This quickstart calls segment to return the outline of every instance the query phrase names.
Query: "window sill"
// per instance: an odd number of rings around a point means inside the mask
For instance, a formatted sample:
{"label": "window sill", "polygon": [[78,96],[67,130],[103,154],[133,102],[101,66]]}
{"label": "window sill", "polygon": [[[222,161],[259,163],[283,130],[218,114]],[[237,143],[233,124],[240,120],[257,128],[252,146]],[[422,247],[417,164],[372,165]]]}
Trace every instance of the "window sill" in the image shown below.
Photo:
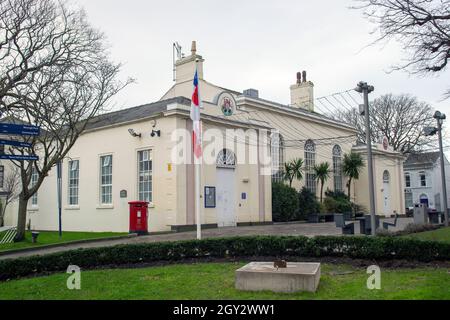
{"label": "window sill", "polygon": [[110,205],[99,205],[95,208],[98,209],[114,209],[114,205],[112,204]]}
{"label": "window sill", "polygon": [[39,207],[29,207],[31,208],[27,208],[27,211],[31,212],[35,212],[39,211]]}
{"label": "window sill", "polygon": [[80,207],[75,205],[71,206],[68,206],[64,207],[64,210],[80,210]]}
{"label": "window sill", "polygon": [[154,203],[149,203],[148,206],[148,208],[155,208],[155,207]]}

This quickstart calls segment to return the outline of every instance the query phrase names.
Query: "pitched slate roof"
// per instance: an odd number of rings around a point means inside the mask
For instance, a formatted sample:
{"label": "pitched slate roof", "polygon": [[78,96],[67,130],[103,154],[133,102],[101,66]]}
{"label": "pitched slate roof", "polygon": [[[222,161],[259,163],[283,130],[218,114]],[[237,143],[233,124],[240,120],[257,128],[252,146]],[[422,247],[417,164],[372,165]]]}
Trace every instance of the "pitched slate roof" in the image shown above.
{"label": "pitched slate roof", "polygon": [[424,164],[434,164],[439,158],[440,153],[438,152],[428,152],[424,153],[410,153],[407,159],[404,163],[404,167],[409,166]]}
{"label": "pitched slate roof", "polygon": [[174,103],[190,106],[191,103],[189,99],[184,97],[177,97],[169,99],[160,101],[152,103],[138,106],[121,110],[103,114],[95,117],[89,121],[86,129],[89,130],[95,129],[116,124],[124,123],[148,117],[162,112],[167,110],[167,105]]}

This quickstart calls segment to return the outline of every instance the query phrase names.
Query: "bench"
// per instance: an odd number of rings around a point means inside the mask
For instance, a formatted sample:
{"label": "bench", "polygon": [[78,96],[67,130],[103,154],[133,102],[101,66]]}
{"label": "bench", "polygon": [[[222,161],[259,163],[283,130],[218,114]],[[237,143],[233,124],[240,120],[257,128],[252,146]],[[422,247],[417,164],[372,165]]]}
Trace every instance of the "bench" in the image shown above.
{"label": "bench", "polygon": [[15,227],[5,227],[7,228],[2,228],[1,232],[4,232],[4,236],[1,238],[0,239],[0,244],[13,243],[15,238],[17,234],[17,228]]}
{"label": "bench", "polygon": [[319,223],[320,221],[320,219],[319,214],[309,214],[308,217],[308,223]]}
{"label": "bench", "polygon": [[430,224],[439,224],[439,213],[436,211],[428,211],[428,215]]}
{"label": "bench", "polygon": [[391,226],[396,227],[397,222],[398,218],[398,214],[396,212],[394,222],[384,222],[382,223],[383,229],[388,230],[390,225]]}
{"label": "bench", "polygon": [[345,234],[354,234],[354,224],[353,222],[346,224],[344,214],[334,214],[334,218],[336,226],[337,227],[342,229],[342,233]]}
{"label": "bench", "polygon": [[[358,220],[360,224],[360,232],[361,234],[370,235],[371,233],[371,216],[370,214],[366,214],[362,217],[357,217],[356,220]],[[379,227],[380,223],[379,216],[375,216],[376,228],[377,230]]]}

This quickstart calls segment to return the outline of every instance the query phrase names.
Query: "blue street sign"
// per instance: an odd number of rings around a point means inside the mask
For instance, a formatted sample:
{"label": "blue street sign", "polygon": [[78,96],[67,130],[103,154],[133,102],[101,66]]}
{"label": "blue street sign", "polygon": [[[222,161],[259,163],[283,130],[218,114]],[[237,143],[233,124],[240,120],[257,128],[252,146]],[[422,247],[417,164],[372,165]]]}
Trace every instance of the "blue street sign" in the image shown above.
{"label": "blue street sign", "polygon": [[32,145],[33,144],[17,141],[12,141],[8,140],[0,139],[0,145],[7,145],[21,147],[31,147]]}
{"label": "blue street sign", "polygon": [[8,134],[19,135],[38,136],[40,133],[40,128],[36,126],[28,125],[21,125],[5,123],[0,123],[0,134]]}
{"label": "blue street sign", "polygon": [[17,161],[23,160],[27,160],[31,161],[35,160],[39,160],[39,157],[35,155],[18,155],[4,154],[0,154],[0,160],[19,160]]}

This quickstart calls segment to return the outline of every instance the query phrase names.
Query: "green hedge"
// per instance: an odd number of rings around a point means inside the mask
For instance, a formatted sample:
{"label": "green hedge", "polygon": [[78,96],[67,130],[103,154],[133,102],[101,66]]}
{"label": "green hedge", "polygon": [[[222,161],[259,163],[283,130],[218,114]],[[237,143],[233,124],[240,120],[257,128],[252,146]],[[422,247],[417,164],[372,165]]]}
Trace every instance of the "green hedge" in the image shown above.
{"label": "green hedge", "polygon": [[273,216],[272,214],[273,221],[278,222],[284,222],[294,220],[298,217],[294,216],[299,205],[299,201],[297,191],[293,188],[283,183],[275,182],[272,185],[272,208]]}
{"label": "green hedge", "polygon": [[0,280],[4,280],[37,274],[61,271],[65,271],[70,264],[77,265],[83,269],[89,269],[106,266],[146,263],[161,261],[178,261],[182,259],[214,257],[212,258],[263,256],[294,257],[343,257],[380,260],[402,259],[422,261],[443,260],[450,260],[450,244],[438,242],[390,237],[334,236],[320,236],[313,238],[309,238],[302,236],[256,236],[252,237],[240,237],[185,241],[120,245],[111,247],[81,249],[39,256],[27,257],[16,259],[0,260]]}

